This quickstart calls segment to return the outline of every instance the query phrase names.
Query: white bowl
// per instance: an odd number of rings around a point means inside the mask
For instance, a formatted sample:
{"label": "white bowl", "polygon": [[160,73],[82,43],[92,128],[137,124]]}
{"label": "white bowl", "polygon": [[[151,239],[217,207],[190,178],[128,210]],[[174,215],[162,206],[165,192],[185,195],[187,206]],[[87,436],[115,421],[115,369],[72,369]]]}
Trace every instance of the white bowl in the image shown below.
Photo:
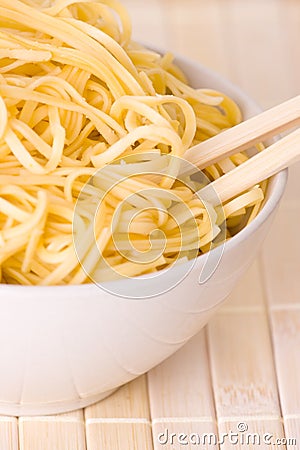
{"label": "white bowl", "polygon": [[[83,407],[103,398],[119,386],[146,372],[176,351],[203,327],[232,290],[238,280],[254,259],[270,227],[286,184],[287,170],[273,177],[269,185],[266,203],[254,221],[225,244],[223,256],[213,276],[203,284],[199,284],[199,275],[206,262],[206,255],[201,256],[184,280],[173,289],[159,296],[145,300],[135,300],[117,297],[92,284],[78,286],[32,287],[0,285],[0,414],[24,415],[57,413]],[[178,56],[177,61],[194,87],[209,87],[225,92],[239,104],[246,119],[261,110],[246,94],[219,75],[197,63]]]}

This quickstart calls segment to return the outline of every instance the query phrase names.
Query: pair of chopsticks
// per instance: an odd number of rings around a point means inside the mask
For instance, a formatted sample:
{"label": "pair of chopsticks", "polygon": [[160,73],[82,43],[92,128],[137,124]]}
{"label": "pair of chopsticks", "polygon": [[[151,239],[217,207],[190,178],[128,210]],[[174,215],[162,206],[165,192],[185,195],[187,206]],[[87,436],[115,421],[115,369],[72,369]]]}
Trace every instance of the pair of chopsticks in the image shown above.
{"label": "pair of chopsticks", "polygon": [[[300,95],[247,120],[189,149],[184,155],[185,159],[201,169],[237,153],[245,150],[260,142],[300,125]],[[252,157],[234,169],[213,182],[201,190],[201,196],[210,201],[211,199],[206,197],[206,193],[214,191],[223,203],[291,165],[300,159],[300,129],[297,129]]]}

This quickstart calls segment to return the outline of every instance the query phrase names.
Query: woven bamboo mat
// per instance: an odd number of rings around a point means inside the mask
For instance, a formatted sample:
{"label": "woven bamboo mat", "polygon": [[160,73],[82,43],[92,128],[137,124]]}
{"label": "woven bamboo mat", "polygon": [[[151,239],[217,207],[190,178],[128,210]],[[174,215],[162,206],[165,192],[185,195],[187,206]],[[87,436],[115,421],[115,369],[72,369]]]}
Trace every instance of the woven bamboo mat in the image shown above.
{"label": "woven bamboo mat", "polygon": [[[0,417],[0,450],[97,450],[220,449],[300,449],[300,245],[299,230],[300,208],[300,164],[291,170],[287,191],[275,223],[260,256],[221,310],[203,331],[176,354],[147,374],[123,387],[103,402],[76,412],[57,416],[25,418]],[[225,75],[238,84],[266,108],[300,93],[300,0],[146,0],[123,0],[132,15],[136,39],[157,45],[188,55]],[[253,444],[225,442],[219,445],[196,445],[196,434],[209,433],[226,433],[237,432],[240,438],[245,431],[271,435],[270,441]],[[169,432],[168,443],[163,444]],[[293,439],[288,444],[283,439]],[[184,444],[189,437],[189,446]],[[283,440],[275,443],[276,438]]]}

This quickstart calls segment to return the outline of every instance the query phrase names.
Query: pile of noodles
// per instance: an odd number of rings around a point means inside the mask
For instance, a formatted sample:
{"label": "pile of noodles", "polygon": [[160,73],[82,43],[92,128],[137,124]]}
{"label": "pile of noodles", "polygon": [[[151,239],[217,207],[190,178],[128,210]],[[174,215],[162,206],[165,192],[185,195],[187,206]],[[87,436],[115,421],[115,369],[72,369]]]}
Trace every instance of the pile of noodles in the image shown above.
{"label": "pile of noodles", "polygon": [[[188,85],[184,75],[174,64],[170,54],[162,56],[131,41],[131,26],[126,10],[115,0],[88,1],[59,0],[52,3],[30,0],[0,0],[0,278],[2,283],[37,285],[72,284],[89,282],[91,278],[78,259],[74,248],[72,227],[76,202],[82,189],[95,172],[107,166],[106,176],[118,179],[119,183],[109,190],[98,210],[94,236],[102,257],[122,275],[134,276],[159,270],[173,263],[180,255],[188,258],[192,250],[200,254],[207,251],[220,230],[217,214],[212,224],[211,214],[199,199],[194,197],[191,188],[176,180],[176,170],[169,165],[169,177],[138,176],[128,177],[127,165],[120,163],[131,155],[133,163],[147,163],[154,173],[165,155],[182,157],[188,148],[240,122],[242,118],[238,106],[224,94],[206,89],[194,89]],[[230,238],[241,226],[247,225],[257,214],[264,199],[264,185],[256,187],[223,205],[227,228],[226,238]],[[181,223],[174,221],[168,211],[175,207],[168,194],[174,195],[189,208],[199,236],[186,242],[182,253]],[[126,245],[129,238],[135,252],[148,250],[150,234],[160,229],[164,233],[165,245],[157,238],[157,249],[163,248],[158,256],[146,264],[137,264]],[[111,226],[117,206],[132,194],[143,189],[152,192],[139,207],[142,213],[132,216],[125,207],[119,215],[115,228]],[[248,159],[245,154],[239,153],[203,170],[210,181],[214,180]],[[91,260],[89,244],[85,251],[91,271],[100,270],[101,260]],[[116,246],[112,234],[117,227],[122,249]],[[97,183],[89,189],[96,197]],[[81,228],[83,243],[85,238],[84,220]],[[119,159],[119,164],[110,164]]]}

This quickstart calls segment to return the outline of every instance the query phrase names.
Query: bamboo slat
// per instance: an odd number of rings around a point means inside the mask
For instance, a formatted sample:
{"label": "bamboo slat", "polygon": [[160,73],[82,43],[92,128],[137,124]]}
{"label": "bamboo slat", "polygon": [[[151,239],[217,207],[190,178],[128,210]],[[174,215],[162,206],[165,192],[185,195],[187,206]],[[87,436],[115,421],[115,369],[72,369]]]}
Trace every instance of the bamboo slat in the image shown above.
{"label": "bamboo slat", "polygon": [[145,6],[144,2],[133,0],[122,0],[122,4],[126,7],[129,12],[132,21],[133,37],[135,40],[148,45],[157,46],[164,48],[168,47],[167,43],[168,35],[166,28],[166,24],[163,17],[162,10],[162,2],[159,0],[152,0]]}
{"label": "bamboo slat", "polygon": [[258,100],[262,106],[266,108],[291,97],[289,86],[291,80],[287,57],[286,47],[282,40],[282,36],[285,31],[282,27],[279,4],[278,0],[271,0],[265,1],[257,0],[242,2],[238,0],[231,0],[227,2],[219,0],[222,13],[225,44],[228,50],[227,55],[231,63],[230,78],[237,83],[254,98]]}
{"label": "bamboo slat", "polygon": [[[148,377],[151,412],[153,427],[153,438],[155,450],[162,449],[158,437],[162,433],[166,436],[161,438],[161,442],[167,439],[166,450],[174,448],[171,438],[166,438],[175,432],[174,443],[178,445],[178,438],[182,433],[189,436],[193,433],[217,433],[216,423],[210,375],[205,333],[203,331],[186,345],[173,356],[149,372]],[[192,444],[184,448],[193,448]],[[206,448],[217,448],[215,447],[202,447]]]}
{"label": "bamboo slat", "polygon": [[238,313],[220,313],[208,325],[212,373],[217,413],[219,418],[235,417],[239,418],[256,416],[278,418],[280,414],[275,373],[272,356],[272,352],[266,314],[258,312],[252,312]]}
{"label": "bamboo slat", "polygon": [[129,450],[139,448],[145,448],[145,450],[152,450],[152,445],[151,428],[147,387],[146,377],[142,376],[121,388],[111,396],[99,403],[91,406],[85,409],[86,437],[88,450],[108,449],[121,450]]}
{"label": "bamboo slat", "polygon": [[86,450],[85,439],[85,431],[83,415],[83,411],[75,411],[77,412],[53,416],[19,417],[19,450]]}
{"label": "bamboo slat", "polygon": [[280,0],[279,4],[280,28],[281,33],[280,34],[281,40],[284,47],[288,64],[287,69],[289,72],[289,81],[291,81],[288,87],[290,96],[297,95],[299,92],[300,66],[299,54],[300,24],[300,4],[298,0]]}
{"label": "bamboo slat", "polygon": [[[269,334],[267,318],[264,312],[249,312],[221,313],[208,325],[212,375],[216,407],[219,423],[219,432],[223,433],[231,430],[237,433],[238,423],[245,423],[250,432],[254,430],[259,432],[261,436],[267,432],[284,438],[284,432],[281,422],[275,371],[273,365],[272,352]],[[226,450],[234,447],[227,441],[221,448]]]}
{"label": "bamboo slat", "polygon": [[[264,298],[262,288],[262,284],[258,282],[253,283],[253,280],[259,281],[262,277],[261,270],[259,266],[258,260],[256,260],[249,269],[239,282],[230,296],[221,308],[220,312],[228,313],[245,312],[243,313],[252,312],[265,312],[265,307]],[[251,290],[245,289],[245,286],[251,286]]]}
{"label": "bamboo slat", "polygon": [[300,440],[300,386],[299,382],[300,364],[300,309],[297,311],[284,310],[271,312],[271,320],[273,332],[273,337],[278,380],[282,411],[286,432],[287,438],[297,438],[298,444]]}
{"label": "bamboo slat", "polygon": [[89,419],[102,418],[108,419],[111,418],[133,418],[149,420],[150,418],[146,376],[142,376],[124,386],[123,386],[112,395],[100,402],[85,409],[85,417],[87,422]]}
{"label": "bamboo slat", "polygon": [[18,437],[18,420],[13,417],[6,417],[2,416],[0,419],[0,449],[11,450],[19,450]]}
{"label": "bamboo slat", "polygon": [[272,309],[276,308],[280,309],[287,308],[299,309],[300,305],[300,280],[298,275],[300,263],[300,250],[299,227],[300,207],[300,203],[294,203],[293,207],[282,205],[282,206],[276,218],[275,223],[271,230],[263,248],[262,257],[262,262],[264,280],[269,304]]}
{"label": "bamboo slat", "polygon": [[170,44],[170,49],[192,58],[213,69],[218,71],[226,76],[229,72],[228,61],[227,54],[223,37],[223,21],[218,0],[191,0],[187,1],[177,0],[171,0],[162,2],[164,9],[165,19],[165,23],[167,23],[171,38],[167,39]]}
{"label": "bamboo slat", "polygon": [[[262,436],[265,431],[278,437],[284,437],[284,432],[281,422],[275,370],[273,360],[267,317],[264,307],[263,289],[260,280],[259,266],[255,263],[243,281],[242,288],[238,287],[233,293],[227,303],[208,326],[209,343],[213,385],[220,433],[238,432],[238,423],[245,423],[249,433],[257,432]],[[227,441],[220,447],[225,450],[235,447]],[[241,304],[246,303],[245,309],[237,303],[239,298]],[[234,306],[230,307],[232,297]],[[257,304],[253,303],[253,295]]]}
{"label": "bamboo slat", "polygon": [[212,390],[209,369],[205,335],[204,330],[180,350],[161,364],[150,371],[148,377],[151,411],[151,417],[157,421],[161,418],[201,418],[215,420],[215,415],[212,397]]}
{"label": "bamboo slat", "polygon": [[287,440],[288,440],[287,445],[287,450],[295,450],[299,444],[300,440],[300,417],[297,417],[293,418],[285,418],[284,421],[285,432]]}
{"label": "bamboo slat", "polygon": [[[288,65],[287,69],[289,73],[290,78],[288,83],[289,93],[290,96],[297,95],[300,91],[300,50],[299,46],[300,38],[300,2],[297,0],[280,0],[280,30],[284,30],[284,33],[281,33],[281,37],[286,53],[286,58],[288,58]],[[300,188],[299,183],[300,163],[299,163],[289,171],[289,180],[284,201],[288,203],[295,201],[299,201]]]}
{"label": "bamboo slat", "polygon": [[86,435],[88,450],[135,450],[139,449],[148,450],[152,450],[152,440],[151,429],[148,424],[140,423],[123,423],[120,421],[116,423],[101,423],[94,427],[90,425],[87,426]]}

